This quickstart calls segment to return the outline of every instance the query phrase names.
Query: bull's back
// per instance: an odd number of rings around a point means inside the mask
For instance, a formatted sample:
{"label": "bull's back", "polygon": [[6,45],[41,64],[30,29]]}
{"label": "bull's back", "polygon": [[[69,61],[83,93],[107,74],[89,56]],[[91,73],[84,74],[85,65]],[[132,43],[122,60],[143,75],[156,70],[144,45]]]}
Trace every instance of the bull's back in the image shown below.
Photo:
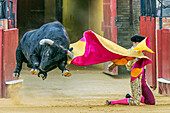
{"label": "bull's back", "polygon": [[43,32],[44,35],[40,38],[42,39],[50,39],[54,41],[59,43],[61,45],[66,48],[69,48],[70,41],[67,33],[64,27],[61,23],[57,22],[54,22],[46,24],[41,27],[40,28],[37,32],[37,36]]}
{"label": "bull's back", "polygon": [[31,31],[26,32],[20,42],[21,46],[22,44],[21,48],[26,50],[27,51],[32,51],[37,48],[40,48],[37,46],[41,46],[39,44],[40,40],[45,39],[50,39],[58,43],[63,46],[63,47],[68,49],[69,47],[70,41],[68,37],[67,33],[64,27],[61,23],[57,22],[51,22],[53,23],[49,23],[42,26],[38,29]]}

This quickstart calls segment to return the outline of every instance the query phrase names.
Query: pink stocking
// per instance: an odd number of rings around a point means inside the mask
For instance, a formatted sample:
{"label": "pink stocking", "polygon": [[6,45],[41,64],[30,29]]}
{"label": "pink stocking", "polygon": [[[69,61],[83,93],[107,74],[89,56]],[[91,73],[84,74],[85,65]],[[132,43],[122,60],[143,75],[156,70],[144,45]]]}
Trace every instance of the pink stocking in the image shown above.
{"label": "pink stocking", "polygon": [[123,104],[128,105],[129,103],[128,102],[128,98],[124,98],[126,99],[114,100],[116,101],[110,101],[112,105],[117,104]]}

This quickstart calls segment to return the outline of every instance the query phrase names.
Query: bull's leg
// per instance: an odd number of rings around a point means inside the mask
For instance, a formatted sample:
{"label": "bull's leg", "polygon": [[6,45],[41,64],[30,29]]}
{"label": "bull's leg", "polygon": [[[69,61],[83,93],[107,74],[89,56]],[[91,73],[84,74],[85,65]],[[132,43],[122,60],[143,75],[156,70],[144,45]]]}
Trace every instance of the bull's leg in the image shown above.
{"label": "bull's leg", "polygon": [[33,64],[33,67],[30,71],[31,74],[37,75],[38,73],[39,62],[38,57],[34,54],[30,57]]}
{"label": "bull's leg", "polygon": [[44,80],[47,78],[47,73],[45,72],[40,71],[38,74],[38,77],[41,77],[43,81]]}
{"label": "bull's leg", "polygon": [[22,68],[22,64],[24,61],[25,57],[22,52],[21,50],[16,50],[16,58],[17,64],[15,69],[13,73],[14,78],[15,77],[19,77],[20,76],[20,72]]}
{"label": "bull's leg", "polygon": [[70,74],[69,69],[68,71],[65,67],[66,64],[65,61],[61,61],[63,62],[59,62],[58,66],[61,71],[62,69],[62,75],[67,77],[71,76],[71,72]]}

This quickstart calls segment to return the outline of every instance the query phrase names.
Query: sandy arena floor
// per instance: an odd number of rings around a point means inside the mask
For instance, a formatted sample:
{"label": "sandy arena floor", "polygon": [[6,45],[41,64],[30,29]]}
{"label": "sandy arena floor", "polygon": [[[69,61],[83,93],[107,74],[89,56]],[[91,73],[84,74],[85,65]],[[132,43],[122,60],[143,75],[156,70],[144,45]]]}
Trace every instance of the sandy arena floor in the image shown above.
{"label": "sandy arena floor", "polygon": [[151,105],[146,105],[142,104],[139,106],[117,105],[112,105],[108,106],[104,104],[106,100],[114,100],[124,98],[126,93],[130,92],[129,77],[128,75],[114,76],[110,76],[103,73],[102,65],[83,67],[72,66],[68,67],[72,73],[72,76],[68,78],[61,76],[61,71],[57,69],[48,73],[48,77],[44,81],[34,75],[29,74],[29,70],[22,70],[21,74],[24,79],[22,86],[18,93],[12,96],[11,99],[0,99],[0,113],[114,113],[147,113],[145,112],[154,113],[170,113],[170,97],[162,96],[157,93],[159,91],[154,91],[155,96],[157,104],[153,106]]}

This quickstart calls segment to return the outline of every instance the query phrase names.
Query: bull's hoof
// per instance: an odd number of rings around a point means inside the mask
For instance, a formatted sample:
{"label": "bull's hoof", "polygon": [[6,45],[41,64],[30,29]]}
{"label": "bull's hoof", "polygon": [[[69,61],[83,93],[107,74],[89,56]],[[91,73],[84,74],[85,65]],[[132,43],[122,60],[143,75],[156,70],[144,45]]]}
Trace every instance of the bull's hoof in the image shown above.
{"label": "bull's hoof", "polygon": [[71,74],[68,70],[64,70],[66,71],[63,71],[62,75],[66,77],[70,77],[71,75]]}
{"label": "bull's hoof", "polygon": [[38,77],[41,77],[43,81],[44,80],[47,78],[47,73],[46,72],[42,72],[42,71],[38,73]]}
{"label": "bull's hoof", "polygon": [[128,92],[125,97],[126,98],[131,98],[131,96]]}
{"label": "bull's hoof", "polygon": [[38,73],[38,69],[33,69],[33,67],[30,71],[31,74],[37,75]]}
{"label": "bull's hoof", "polygon": [[14,71],[13,76],[14,77],[19,77],[20,74],[19,73],[15,73]]}
{"label": "bull's hoof", "polygon": [[106,100],[106,105],[111,105],[111,102],[108,100]]}

